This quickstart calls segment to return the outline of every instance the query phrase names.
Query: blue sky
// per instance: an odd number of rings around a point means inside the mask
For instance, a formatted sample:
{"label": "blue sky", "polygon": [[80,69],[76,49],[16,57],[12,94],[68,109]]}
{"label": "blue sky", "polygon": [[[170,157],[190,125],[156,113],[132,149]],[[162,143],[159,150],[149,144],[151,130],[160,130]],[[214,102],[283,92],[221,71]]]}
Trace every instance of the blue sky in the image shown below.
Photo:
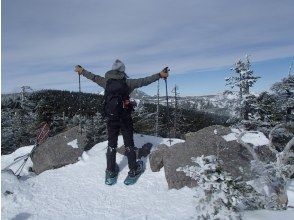
{"label": "blue sky", "polygon": [[[260,0],[256,1],[230,0],[208,0],[204,1],[194,0],[177,1],[169,0],[151,0],[147,1],[129,0],[122,1],[76,0],[2,0],[2,76],[2,93],[18,92],[22,85],[28,85],[37,90],[45,88],[71,90],[77,91],[78,76],[72,71],[76,63],[97,74],[103,75],[111,66],[114,60],[120,58],[126,65],[126,71],[130,77],[136,78],[160,71],[164,66],[171,66],[171,76],[168,82],[170,87],[177,83],[179,87],[181,95],[194,95],[213,94],[221,92],[225,89],[224,78],[230,74],[230,68],[239,58],[244,59],[246,54],[250,54],[254,69],[257,75],[262,77],[253,90],[257,92],[268,89],[271,84],[287,75],[289,67],[294,58],[294,31],[293,22],[294,0]],[[83,78],[82,83],[82,91],[95,93],[103,90],[93,83]],[[142,89],[151,95],[156,93],[156,82],[148,87]]]}

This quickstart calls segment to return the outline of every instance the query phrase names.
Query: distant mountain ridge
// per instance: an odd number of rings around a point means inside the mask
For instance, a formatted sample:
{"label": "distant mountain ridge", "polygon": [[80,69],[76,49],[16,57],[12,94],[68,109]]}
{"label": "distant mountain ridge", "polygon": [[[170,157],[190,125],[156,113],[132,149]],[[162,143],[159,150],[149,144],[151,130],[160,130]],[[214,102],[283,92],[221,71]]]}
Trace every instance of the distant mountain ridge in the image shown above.
{"label": "distant mountain ridge", "polygon": [[[235,107],[237,98],[236,96],[229,94],[220,94],[211,95],[189,96],[178,96],[178,107],[183,109],[203,111],[216,114],[220,114],[224,115],[229,116],[233,115],[232,109]],[[140,102],[142,101],[149,104],[157,104],[157,96],[151,96],[144,92],[140,90],[136,89],[131,94],[131,98],[132,98]],[[22,95],[19,93],[14,93],[10,94],[2,94],[1,96],[3,100],[10,99],[18,98]],[[159,104],[166,106],[166,96],[159,96]],[[169,102],[171,106],[175,106],[175,100],[174,96],[169,95]],[[103,97],[104,91],[97,93]]]}
{"label": "distant mountain ridge", "polygon": [[[177,97],[177,107],[190,110],[198,110],[216,114],[219,114],[229,116],[233,115],[232,109],[235,107],[237,98],[236,96],[229,94],[218,94],[214,95],[210,95],[192,96],[181,96]],[[140,91],[136,93],[136,97],[145,103],[157,104],[157,96],[150,96],[142,92]],[[159,96],[159,103],[162,105],[166,105],[166,96]],[[175,106],[175,96],[169,96],[169,103],[171,106]]]}
{"label": "distant mountain ridge", "polygon": [[140,90],[136,89],[131,93],[131,98],[136,99],[142,100],[143,99],[150,98],[151,96]]}

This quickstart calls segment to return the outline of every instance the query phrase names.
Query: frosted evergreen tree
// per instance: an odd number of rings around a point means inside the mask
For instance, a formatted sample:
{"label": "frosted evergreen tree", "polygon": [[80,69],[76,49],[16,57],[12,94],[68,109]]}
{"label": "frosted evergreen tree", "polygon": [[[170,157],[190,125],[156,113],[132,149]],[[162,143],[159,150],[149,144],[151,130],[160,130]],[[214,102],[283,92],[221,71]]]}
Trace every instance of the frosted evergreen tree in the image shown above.
{"label": "frosted evergreen tree", "polygon": [[294,120],[293,115],[292,113],[294,109],[294,75],[290,75],[287,77],[283,78],[281,82],[278,82],[274,84],[271,88],[272,91],[274,91],[277,97],[279,109],[285,116],[285,120],[287,121]]}
{"label": "frosted evergreen tree", "polygon": [[65,129],[66,128],[63,117],[57,114],[56,113],[53,117],[53,119],[51,124],[52,130],[50,131],[54,134],[57,134],[63,132]]}
{"label": "frosted evergreen tree", "polygon": [[134,130],[137,132],[148,134],[152,134],[154,130],[154,128],[156,117],[156,112],[154,112],[150,113],[143,104],[140,103],[140,105],[136,107],[136,108],[133,114]]}
{"label": "frosted evergreen tree", "polygon": [[250,119],[249,118],[249,112],[250,106],[249,102],[247,98],[250,94],[250,89],[254,84],[260,77],[256,76],[254,76],[254,72],[251,68],[251,63],[248,56],[246,56],[246,60],[245,62],[241,60],[237,61],[231,69],[233,71],[233,75],[225,79],[227,83],[226,84],[226,85],[231,87],[231,89],[233,89],[237,87],[239,91],[238,92],[237,91],[239,104],[236,110],[239,114],[240,117],[246,120]]}
{"label": "frosted evergreen tree", "polygon": [[274,145],[273,141],[274,133],[277,132],[281,128],[285,128],[289,127],[293,129],[293,123],[284,123],[276,125],[269,134],[269,143],[268,147],[271,152],[276,156],[276,160],[268,162],[265,162],[261,160],[259,155],[255,151],[256,149],[251,146],[243,141],[242,138],[245,134],[254,133],[254,131],[245,131],[241,133],[238,137],[238,142],[241,144],[249,151],[253,158],[252,165],[252,171],[259,177],[251,183],[266,197],[264,204],[266,208],[273,209],[285,209],[288,203],[288,199],[286,189],[287,182],[294,173],[294,166],[292,162],[294,157],[294,137],[291,138],[281,151]]}
{"label": "frosted evergreen tree", "polygon": [[14,149],[14,133],[12,125],[13,125],[15,116],[13,112],[11,111],[3,110],[3,106],[2,108],[1,115],[1,150],[2,154],[9,153],[13,151]]}
{"label": "frosted evergreen tree", "polygon": [[280,121],[283,116],[282,112],[280,111],[280,107],[276,96],[267,92],[263,92],[259,94],[259,95],[256,99],[256,107],[258,115],[258,120],[262,121],[263,122],[267,122],[272,123],[276,121]]}
{"label": "frosted evergreen tree", "polygon": [[107,139],[106,128],[106,123],[102,116],[98,111],[93,118],[93,122],[95,126],[96,124],[95,129],[94,142],[97,143],[102,142],[100,141],[105,141]]}
{"label": "frosted evergreen tree", "polygon": [[37,124],[41,124],[43,122],[47,122],[45,123],[51,124],[53,120],[53,108],[51,103],[47,102],[46,101],[45,99],[41,99],[37,104],[36,108],[37,114]]}
{"label": "frosted evergreen tree", "polygon": [[17,145],[21,146],[34,143],[35,136],[34,134],[36,129],[35,122],[36,116],[34,111],[35,109],[35,104],[30,100],[29,95],[28,93],[23,93],[20,100],[19,99],[20,103],[16,109],[14,109],[15,115],[13,125],[12,127],[14,131],[13,130],[15,140]]}
{"label": "frosted evergreen tree", "polygon": [[81,122],[83,128],[84,126],[87,122],[88,120],[85,116],[77,114],[75,115],[71,118],[67,119],[67,123],[66,121],[68,127],[71,128],[77,126],[79,126]]}
{"label": "frosted evergreen tree", "polygon": [[91,147],[98,143],[107,139],[106,130],[106,124],[101,115],[98,111],[93,117],[87,118],[87,120],[85,120],[84,129],[85,132],[88,140],[89,146],[91,146]]}
{"label": "frosted evergreen tree", "polygon": [[231,176],[222,170],[220,162],[218,161],[216,156],[203,156],[195,158],[191,158],[196,165],[194,166],[188,166],[176,169],[177,171],[181,171],[185,172],[185,174],[198,182],[198,185],[195,189],[196,219],[202,220],[223,219],[241,219],[240,215],[237,213],[238,207],[238,200],[240,197],[240,193],[235,187],[235,182]]}

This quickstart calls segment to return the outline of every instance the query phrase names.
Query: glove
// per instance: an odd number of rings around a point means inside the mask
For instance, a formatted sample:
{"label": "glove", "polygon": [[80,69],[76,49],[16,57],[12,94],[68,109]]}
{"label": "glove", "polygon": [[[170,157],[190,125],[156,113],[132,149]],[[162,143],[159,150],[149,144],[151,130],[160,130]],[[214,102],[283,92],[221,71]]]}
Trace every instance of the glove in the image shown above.
{"label": "glove", "polygon": [[165,67],[160,73],[160,77],[163,78],[167,78],[169,75],[169,71],[171,70],[167,67]]}
{"label": "glove", "polygon": [[79,65],[76,65],[74,71],[81,75],[83,70],[85,69],[81,66]]}

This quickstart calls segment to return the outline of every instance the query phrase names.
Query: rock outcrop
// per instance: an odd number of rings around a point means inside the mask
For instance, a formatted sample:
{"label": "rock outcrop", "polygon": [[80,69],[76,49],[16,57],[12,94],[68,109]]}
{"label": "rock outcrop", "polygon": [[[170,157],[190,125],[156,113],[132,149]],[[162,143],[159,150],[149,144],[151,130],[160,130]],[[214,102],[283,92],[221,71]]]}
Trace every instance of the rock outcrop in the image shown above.
{"label": "rock outcrop", "polygon": [[39,174],[45,171],[50,169],[54,169],[70,164],[77,162],[79,157],[81,156],[87,143],[87,139],[84,133],[80,134],[78,125],[77,126],[57,135],[50,137],[43,143],[39,145],[33,153],[31,157],[33,164],[32,170],[37,174]]}
{"label": "rock outcrop", "polygon": [[[230,173],[234,177],[238,177],[240,176],[247,180],[252,177],[252,173],[250,170],[250,162],[252,158],[245,148],[236,141],[231,141],[227,142],[222,136],[231,133],[231,129],[227,127],[216,125],[214,125],[195,132],[186,134],[186,141],[183,143],[179,143],[169,147],[165,145],[160,145],[150,153],[150,166],[152,171],[155,172],[159,171],[164,166],[165,175],[170,189],[172,188],[179,189],[185,186],[192,187],[198,185],[195,181],[188,177],[182,172],[175,171],[180,167],[183,167],[187,165],[194,165],[190,157],[195,157],[212,155],[216,155],[219,159],[223,161],[223,166],[224,170]],[[271,154],[271,152],[265,150],[264,154]]]}

